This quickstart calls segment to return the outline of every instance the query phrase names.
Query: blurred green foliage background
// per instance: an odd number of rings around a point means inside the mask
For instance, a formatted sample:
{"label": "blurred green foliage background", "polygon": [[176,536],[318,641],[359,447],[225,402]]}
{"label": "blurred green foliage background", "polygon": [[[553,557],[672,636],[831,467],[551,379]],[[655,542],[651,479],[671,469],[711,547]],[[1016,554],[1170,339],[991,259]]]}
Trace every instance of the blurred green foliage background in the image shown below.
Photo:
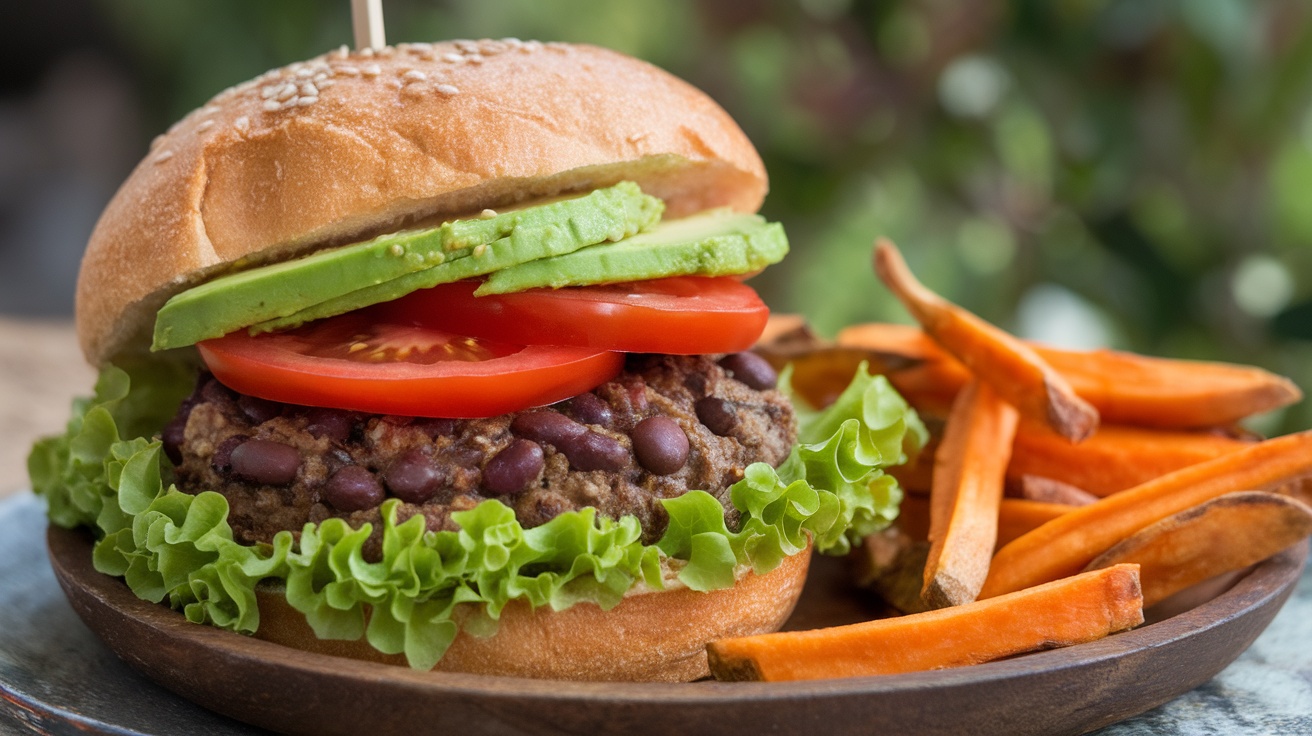
{"label": "blurred green foliage background", "polygon": [[[1066,345],[1114,347],[1180,357],[1234,360],[1262,364],[1312,388],[1312,14],[1312,5],[1301,0],[771,0],[590,2],[583,0],[385,0],[389,42],[506,36],[599,43],[639,56],[694,82],[727,107],[757,144],[772,178],[765,213],[788,226],[794,254],[755,282],[775,310],[803,312],[825,334],[854,321],[907,319],[871,275],[867,259],[875,234],[893,236],[925,283],[1012,331]],[[131,69],[146,118],[138,145],[225,86],[350,41],[347,0],[94,0]],[[1266,432],[1312,425],[1312,410],[1305,405],[1259,422]]]}

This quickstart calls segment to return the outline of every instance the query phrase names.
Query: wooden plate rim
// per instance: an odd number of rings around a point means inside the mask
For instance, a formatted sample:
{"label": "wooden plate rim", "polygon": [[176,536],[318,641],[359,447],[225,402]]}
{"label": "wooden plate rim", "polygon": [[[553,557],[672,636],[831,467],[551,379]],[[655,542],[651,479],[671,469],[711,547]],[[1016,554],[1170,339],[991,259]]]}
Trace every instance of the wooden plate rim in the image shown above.
{"label": "wooden plate rim", "polygon": [[166,607],[136,598],[121,580],[96,572],[91,562],[89,535],[52,526],[48,533],[49,554],[58,579],[72,597],[70,587],[93,596],[103,604],[146,623],[164,635],[197,638],[205,645],[237,659],[275,660],[282,666],[308,672],[331,672],[336,678],[348,674],[391,681],[398,687],[484,697],[525,696],[546,700],[659,702],[707,704],[865,693],[894,693],[1001,680],[1091,664],[1130,653],[1163,646],[1213,629],[1288,594],[1298,581],[1308,553],[1308,539],[1263,562],[1220,595],[1172,618],[1098,641],[975,666],[911,674],[781,683],[730,683],[708,682],[688,684],[547,681],[469,674],[414,671],[396,666],[341,658],[301,651],[215,628],[189,624],[182,615]]}

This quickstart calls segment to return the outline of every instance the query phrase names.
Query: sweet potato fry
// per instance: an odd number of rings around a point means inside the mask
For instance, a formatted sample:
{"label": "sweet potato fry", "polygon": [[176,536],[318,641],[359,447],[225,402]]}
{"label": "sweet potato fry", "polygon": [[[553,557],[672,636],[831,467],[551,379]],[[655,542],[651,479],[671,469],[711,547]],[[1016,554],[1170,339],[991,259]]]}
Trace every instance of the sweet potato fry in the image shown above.
{"label": "sweet potato fry", "polygon": [[1312,475],[1312,430],[1263,441],[1217,459],[1190,466],[1064,514],[1007,544],[995,555],[980,598],[1000,595],[1071,575],[1085,568],[1092,560],[1122,540],[1153,523],[1211,499],[1236,491],[1270,489]]}
{"label": "sweet potato fry", "polygon": [[914,538],[898,527],[893,527],[866,537],[861,548],[862,553],[858,558],[858,583],[873,590],[889,605],[904,614],[917,613],[929,610],[920,595],[924,567],[929,548],[928,540]]}
{"label": "sweet potato fry", "polygon": [[1017,410],[1004,401],[986,384],[974,380],[958,396],[947,422],[943,438],[936,455],[930,504],[930,551],[925,565],[921,597],[930,608],[940,608],[968,603],[975,599],[985,579],[996,540],[998,509],[1002,496],[1005,473],[1017,422]]}
{"label": "sweet potato fry", "polygon": [[1078,445],[1073,445],[1037,422],[1022,422],[1017,431],[1008,477],[1014,480],[1030,474],[1061,481],[1100,497],[1127,489],[1178,469],[1209,460],[1251,445],[1252,441],[1234,438],[1213,432],[1145,429],[1104,423],[1094,435]]}
{"label": "sweet potato fry", "polygon": [[1098,497],[1064,481],[1038,475],[1024,474],[1008,483],[1020,499],[1072,506],[1083,506],[1097,501]]}
{"label": "sweet potato fry", "polygon": [[1119,565],[992,599],[934,611],[825,629],[769,634],[717,641],[707,645],[711,669],[717,679],[779,681],[895,674],[976,664],[1026,652],[1087,642],[1140,624],[1143,618],[1137,565]]}
{"label": "sweet potato fry", "polygon": [[1001,502],[999,510],[997,540],[996,545],[1000,547],[1077,507],[1063,504],[1048,503],[1023,499],[1005,498]]}
{"label": "sweet potato fry", "polygon": [[967,366],[976,377],[987,384],[1023,415],[1043,420],[1058,433],[1074,442],[1082,441],[1095,430],[1099,420],[1097,410],[1077,396],[1066,379],[1051,368],[1030,348],[1015,338],[935,294],[916,281],[893,243],[882,239],[877,243],[874,259],[875,269],[881,279],[936,342]]}
{"label": "sweet potato fry", "polygon": [[1144,606],[1151,606],[1184,589],[1220,574],[1246,567],[1270,556],[1312,534],[1312,509],[1289,497],[1263,492],[1238,492],[1224,495],[1152,524],[1116,545],[1090,563],[1088,571],[1123,563],[1140,564]]}
{"label": "sweet potato fry", "polygon": [[[1289,380],[1258,368],[1224,363],[1165,359],[1106,350],[1070,351],[1032,345],[1036,353],[1069,381],[1076,394],[1096,407],[1104,423],[1183,429],[1231,425],[1249,416],[1300,401],[1303,393]],[[971,378],[968,370],[930,340],[916,337],[914,327],[876,323],[851,326],[839,332],[838,344],[863,348],[886,355],[901,355],[915,364],[888,376],[896,388],[916,408],[940,405]]]}

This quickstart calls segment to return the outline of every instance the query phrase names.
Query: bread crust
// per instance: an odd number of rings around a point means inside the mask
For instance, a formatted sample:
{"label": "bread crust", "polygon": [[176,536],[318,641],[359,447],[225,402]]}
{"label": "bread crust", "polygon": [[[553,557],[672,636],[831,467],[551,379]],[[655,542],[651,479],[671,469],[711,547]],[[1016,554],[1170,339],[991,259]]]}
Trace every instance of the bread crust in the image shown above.
{"label": "bread crust", "polygon": [[630,179],[667,202],[669,217],[720,206],[755,212],[768,188],[763,163],[741,130],[716,102],[683,81],[647,63],[598,47],[536,42],[462,41],[430,44],[405,44],[376,53],[335,52],[273,71],[223,92],[160,136],[105,209],[89,241],[78,283],[76,315],[83,352],[94,366],[144,348],[156,310],[169,296],[216,274],[385,231],[421,217],[459,214]]}
{"label": "bread crust", "polygon": [[[502,611],[496,635],[484,639],[461,632],[435,668],[442,671],[547,679],[607,681],[689,681],[709,676],[705,645],[712,640],[777,631],[792,612],[805,582],[812,550],[808,549],[785,559],[778,568],[760,577],[748,570],[732,588],[702,593],[681,587],[664,591],[630,594],[617,606],[607,611],[587,602],[556,612],[546,609],[534,610],[523,601],[513,601]],[[302,614],[289,606],[281,589],[260,587],[257,591],[261,622],[256,635],[265,640],[318,653],[404,665],[404,656],[381,654],[363,641],[329,641],[316,638]]]}

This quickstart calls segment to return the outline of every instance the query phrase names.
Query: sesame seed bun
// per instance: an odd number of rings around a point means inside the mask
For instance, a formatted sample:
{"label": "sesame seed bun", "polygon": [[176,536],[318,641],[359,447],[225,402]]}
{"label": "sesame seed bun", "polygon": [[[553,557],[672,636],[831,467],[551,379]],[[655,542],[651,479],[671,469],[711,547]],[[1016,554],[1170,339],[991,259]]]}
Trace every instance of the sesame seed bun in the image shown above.
{"label": "sesame seed bun", "polygon": [[[619,605],[607,611],[586,602],[558,612],[545,609],[532,610],[524,601],[514,600],[503,610],[495,636],[481,638],[462,631],[434,669],[478,674],[564,680],[685,682],[710,676],[705,643],[715,640],[778,630],[790,615],[800,595],[809,569],[810,549],[784,559],[778,568],[762,576],[745,570],[734,587],[703,593],[676,586],[667,591],[630,593]],[[383,655],[363,641],[318,640],[302,614],[290,607],[281,589],[258,588],[257,592],[261,621],[257,637],[287,646],[337,656],[405,665],[404,655]]]}
{"label": "sesame seed bun", "polygon": [[431,44],[405,44],[376,53],[339,51],[274,71],[223,92],[160,136],[109,204],[90,238],[78,284],[76,318],[84,354],[94,366],[145,348],[156,311],[168,297],[213,275],[384,232],[421,217],[456,214],[631,180],[666,201],[668,217],[720,206],[755,212],[768,188],[761,160],[736,123],[704,93],[649,64],[597,47],[512,41],[461,41]]}

